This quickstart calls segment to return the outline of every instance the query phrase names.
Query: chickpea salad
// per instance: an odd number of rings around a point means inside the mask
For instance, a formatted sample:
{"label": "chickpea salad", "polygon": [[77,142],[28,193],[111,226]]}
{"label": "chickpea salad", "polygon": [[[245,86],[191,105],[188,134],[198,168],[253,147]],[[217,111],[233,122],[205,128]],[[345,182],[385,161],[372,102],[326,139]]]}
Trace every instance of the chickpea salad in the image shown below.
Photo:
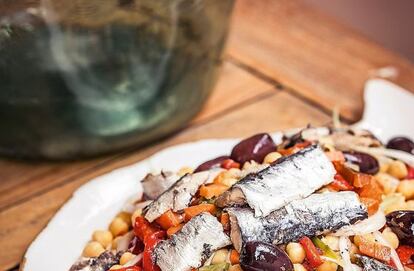
{"label": "chickpea salad", "polygon": [[270,135],[265,133],[257,134],[243,140],[234,146],[231,153],[209,160],[195,168],[184,167],[177,172],[164,171],[147,175],[141,182],[144,192],[142,197],[130,199],[106,229],[96,230],[85,247],[79,260],[71,267],[70,271],[242,271],[352,271],[356,270],[373,271],[414,271],[414,142],[404,137],[395,137],[385,144],[368,131],[349,127],[313,127],[309,126],[295,133],[285,134],[282,143],[276,145]]}

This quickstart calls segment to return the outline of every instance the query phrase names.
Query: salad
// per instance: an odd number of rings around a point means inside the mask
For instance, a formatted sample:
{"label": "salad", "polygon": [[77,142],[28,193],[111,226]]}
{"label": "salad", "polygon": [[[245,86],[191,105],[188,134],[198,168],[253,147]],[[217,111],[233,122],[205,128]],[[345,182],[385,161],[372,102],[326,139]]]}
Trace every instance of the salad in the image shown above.
{"label": "salad", "polygon": [[363,270],[406,271],[414,270],[414,142],[404,137],[397,137],[384,144],[367,131],[349,127],[308,127],[294,133],[285,135],[281,144],[276,145],[270,135],[265,133],[254,135],[239,142],[230,153],[207,161],[196,168],[184,167],[177,172],[164,171],[147,175],[141,182],[145,194],[127,201],[122,211],[112,220],[107,229],[95,231],[79,259],[69,271],[105,271],[109,270],[132,271],[307,271]]}

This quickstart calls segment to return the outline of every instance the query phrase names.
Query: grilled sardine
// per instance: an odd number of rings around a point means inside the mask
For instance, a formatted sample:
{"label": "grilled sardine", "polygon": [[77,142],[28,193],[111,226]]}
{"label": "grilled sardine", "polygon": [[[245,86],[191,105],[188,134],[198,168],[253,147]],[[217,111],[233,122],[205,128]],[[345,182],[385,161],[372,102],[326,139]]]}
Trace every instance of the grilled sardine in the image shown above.
{"label": "grilled sardine", "polygon": [[231,239],[236,249],[240,251],[244,242],[253,241],[260,241],[277,244],[282,244],[297,240],[304,236],[316,236],[330,231],[334,231],[368,217],[366,207],[362,205],[356,193],[352,192],[339,192],[335,193],[314,194],[305,199],[294,201],[282,208],[265,217],[255,217],[253,211],[249,208],[227,208],[226,211],[230,214],[231,230]]}
{"label": "grilled sardine", "polygon": [[197,268],[201,266],[205,260],[209,258],[212,254],[216,250],[231,244],[230,238],[224,233],[223,228],[220,222],[218,222],[217,218],[208,213],[203,213],[193,218],[177,233],[167,240],[160,242],[155,248],[153,254],[153,261],[159,266],[162,271],[188,271],[193,268]]}
{"label": "grilled sardine", "polygon": [[278,162],[255,174],[248,175],[236,184],[228,191],[223,194],[217,199],[216,203],[219,207],[234,206],[240,206],[246,203],[254,210],[255,216],[265,216],[289,203],[289,202],[307,197],[321,187],[330,183],[333,179],[336,172],[332,164],[322,150],[318,145],[313,145],[292,155],[278,160]]}
{"label": "grilled sardine", "polygon": [[155,200],[148,206],[144,210],[145,214],[145,218],[150,222],[152,222],[159,217],[164,213],[169,210],[178,211],[187,208],[192,198],[197,191],[199,187],[207,181],[208,181],[210,172],[205,171],[192,174],[188,174],[184,176],[176,182],[167,190],[163,193]]}

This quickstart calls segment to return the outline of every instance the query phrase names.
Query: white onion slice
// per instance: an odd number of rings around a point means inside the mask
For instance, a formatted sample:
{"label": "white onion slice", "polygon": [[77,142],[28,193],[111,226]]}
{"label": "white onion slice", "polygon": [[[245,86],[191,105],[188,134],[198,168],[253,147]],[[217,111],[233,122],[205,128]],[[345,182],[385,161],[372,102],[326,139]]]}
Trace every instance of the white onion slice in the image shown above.
{"label": "white onion slice", "polygon": [[374,215],[368,218],[353,225],[343,227],[336,232],[331,235],[338,236],[347,236],[362,235],[366,234],[371,233],[380,229],[386,224],[386,220],[385,215],[382,210],[378,210]]}
{"label": "white onion slice", "polygon": [[376,240],[381,244],[390,248],[391,250],[391,258],[399,271],[404,271],[404,268],[400,260],[396,251],[391,246],[388,241],[384,239],[382,235],[379,231],[375,231],[373,234]]}
{"label": "white onion slice", "polygon": [[123,267],[128,267],[136,265],[142,258],[143,257],[143,253],[141,253],[135,256],[129,261],[125,264],[124,263]]}
{"label": "white onion slice", "polygon": [[326,261],[332,262],[338,265],[343,267],[343,262],[341,260],[332,258],[330,257],[325,256],[321,255],[320,257],[322,257],[320,258]]}
{"label": "white onion slice", "polygon": [[116,245],[117,251],[124,251],[128,249],[129,244],[134,236],[134,232],[132,231],[130,231],[116,240],[117,247]]}
{"label": "white onion slice", "polygon": [[350,248],[350,241],[348,237],[342,236],[341,236],[339,240],[340,256],[341,254],[343,264],[342,266],[344,271],[354,271],[354,269],[351,262],[349,250]]}

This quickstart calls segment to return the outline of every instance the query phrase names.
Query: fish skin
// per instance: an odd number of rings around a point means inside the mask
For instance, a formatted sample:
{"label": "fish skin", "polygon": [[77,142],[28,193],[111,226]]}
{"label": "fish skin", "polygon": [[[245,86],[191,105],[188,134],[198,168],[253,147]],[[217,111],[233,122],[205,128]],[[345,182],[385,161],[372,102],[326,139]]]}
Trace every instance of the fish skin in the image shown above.
{"label": "fish skin", "polygon": [[153,200],[157,198],[179,179],[179,176],[178,176],[172,172],[168,171],[162,171],[161,173],[157,174],[147,174],[141,182],[143,187],[144,193],[147,198],[151,200]]}
{"label": "fish skin", "polygon": [[[255,174],[250,174],[241,180],[228,191],[224,193],[216,200],[216,204],[220,207],[239,206],[247,203],[255,212],[255,216],[266,216],[272,212],[279,209],[292,201],[307,197],[321,187],[330,183],[333,179],[336,172],[331,162],[318,145],[313,145],[294,154],[278,160],[277,164],[273,164]],[[236,198],[233,194],[233,193],[237,194]]]}
{"label": "fish skin", "polygon": [[104,271],[109,270],[110,267],[119,263],[119,260],[123,252],[116,253],[116,254],[110,251],[105,251],[98,257],[82,260],[76,263],[71,267],[69,271]]}
{"label": "fish skin", "polygon": [[178,180],[168,189],[149,205],[144,209],[145,218],[150,222],[152,222],[163,214],[169,210],[178,211],[187,208],[192,198],[196,193],[201,185],[208,181],[210,172],[204,171],[193,174],[189,174],[185,175]]}
{"label": "fish skin", "polygon": [[372,258],[365,256],[360,255],[356,255],[357,258],[359,262],[363,267],[363,271],[396,271],[398,270],[390,266],[382,263]]}
{"label": "fish skin", "polygon": [[217,218],[208,213],[203,213],[196,216],[186,223],[182,229],[171,237],[170,239],[162,241],[154,248],[153,254],[153,261],[159,266],[162,271],[188,271],[194,268],[198,268],[211,256],[213,252],[219,249],[231,244],[230,238],[224,233],[223,227]]}
{"label": "fish skin", "polygon": [[241,249],[243,243],[250,241],[261,241],[271,243],[278,245],[297,240],[304,236],[316,236],[330,231],[334,231],[344,226],[353,224],[368,217],[366,207],[362,205],[356,193],[348,191],[331,193],[314,194],[304,199],[294,201],[282,208],[273,212],[266,217],[255,217],[253,211],[249,208],[238,208],[236,207],[224,209],[230,214],[231,230],[231,238],[233,243],[237,250]]}

